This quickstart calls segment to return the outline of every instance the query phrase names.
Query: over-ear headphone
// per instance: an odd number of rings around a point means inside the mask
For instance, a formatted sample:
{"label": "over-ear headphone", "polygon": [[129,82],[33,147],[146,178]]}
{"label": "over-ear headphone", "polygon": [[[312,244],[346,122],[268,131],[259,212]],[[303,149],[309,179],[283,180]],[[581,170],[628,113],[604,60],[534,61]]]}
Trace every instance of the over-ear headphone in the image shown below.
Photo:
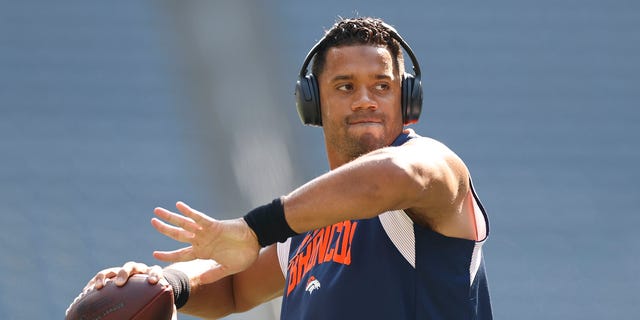
{"label": "over-ear headphone", "polygon": [[[316,43],[309,52],[306,57],[300,71],[295,90],[296,102],[297,109],[301,120],[305,125],[322,126],[319,91],[317,80],[314,74],[308,72],[308,67],[312,59],[328,39],[326,35]],[[402,47],[411,59],[414,74],[404,73],[402,77],[401,92],[401,105],[403,121],[405,125],[417,122],[421,113],[423,96],[422,89],[420,68],[417,59],[409,46],[393,27],[383,23],[389,33]]]}

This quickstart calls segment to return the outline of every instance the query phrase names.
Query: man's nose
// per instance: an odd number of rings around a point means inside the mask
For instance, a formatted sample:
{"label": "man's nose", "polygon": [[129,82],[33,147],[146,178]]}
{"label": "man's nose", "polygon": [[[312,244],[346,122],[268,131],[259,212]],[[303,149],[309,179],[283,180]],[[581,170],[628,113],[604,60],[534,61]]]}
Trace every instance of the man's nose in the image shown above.
{"label": "man's nose", "polygon": [[374,98],[374,94],[366,87],[361,87],[356,91],[355,98],[352,104],[352,110],[355,111],[361,109],[371,109],[375,110],[378,106],[377,102]]}

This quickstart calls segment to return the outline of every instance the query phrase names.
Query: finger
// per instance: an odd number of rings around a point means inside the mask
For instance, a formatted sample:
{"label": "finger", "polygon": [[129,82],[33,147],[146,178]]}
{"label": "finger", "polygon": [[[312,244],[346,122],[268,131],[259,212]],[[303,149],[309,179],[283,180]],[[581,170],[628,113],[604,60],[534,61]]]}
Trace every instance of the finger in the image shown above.
{"label": "finger", "polygon": [[148,267],[146,264],[133,262],[130,261],[125,264],[118,272],[117,276],[114,283],[118,286],[123,286],[127,281],[131,275],[141,273],[147,273]]}
{"label": "finger", "polygon": [[85,290],[90,288],[93,287],[98,290],[105,286],[105,282],[106,284],[106,279],[115,277],[119,268],[110,268],[101,271],[97,273],[91,281],[85,286]]}
{"label": "finger", "polygon": [[199,225],[201,225],[212,220],[212,218],[203,213],[196,210],[192,208],[185,203],[181,201],[180,201],[176,203],[176,208],[183,214],[188,217],[192,219]]}
{"label": "finger", "polygon": [[154,209],[154,213],[160,218],[165,221],[169,223],[182,228],[193,233],[201,229],[194,221],[194,220],[180,215],[172,212],[163,208],[158,207]]}
{"label": "finger", "polygon": [[153,254],[154,257],[159,260],[169,262],[177,262],[188,261],[196,259],[196,258],[193,252],[193,248],[190,246],[181,249],[170,251],[154,251]]}
{"label": "finger", "polygon": [[177,241],[186,243],[190,243],[193,238],[194,238],[194,234],[184,229],[172,226],[156,218],[152,218],[151,221],[152,226],[159,232]]}
{"label": "finger", "polygon": [[163,271],[161,267],[157,265],[153,265],[148,271],[148,281],[150,284],[154,284],[159,283],[160,279],[164,279],[163,275]]}

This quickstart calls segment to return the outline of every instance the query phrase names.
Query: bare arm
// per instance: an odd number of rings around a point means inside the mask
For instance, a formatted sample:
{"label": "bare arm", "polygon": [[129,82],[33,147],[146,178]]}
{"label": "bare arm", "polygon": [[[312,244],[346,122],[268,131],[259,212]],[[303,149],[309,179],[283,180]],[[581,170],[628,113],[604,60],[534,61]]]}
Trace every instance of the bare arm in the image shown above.
{"label": "bare arm", "polygon": [[[284,278],[278,262],[276,246],[272,245],[261,250],[258,258],[254,264],[243,272],[228,276],[214,282],[203,283],[201,277],[218,264],[212,260],[195,260],[173,264],[165,268],[179,270],[187,274],[191,288],[188,301],[179,311],[205,319],[216,319],[232,313],[243,312],[282,295],[284,284]],[[149,274],[149,283],[156,283],[163,278],[163,270],[158,266],[148,266],[141,263],[127,262],[124,266],[101,270],[87,285],[86,289],[94,286],[99,289],[104,286],[106,279],[116,277],[116,284],[120,286],[126,285],[128,278],[134,274]]]}
{"label": "bare arm", "polygon": [[[443,145],[431,139],[422,138],[410,141],[399,147],[389,147],[374,151],[317,178],[284,197],[284,209],[287,222],[294,231],[303,232],[349,219],[369,218],[390,210],[404,209],[415,222],[448,236],[476,239],[471,218],[463,213],[463,202],[469,195],[469,177],[466,167],[456,155]],[[176,206],[183,216],[161,208],[155,210],[156,215],[171,224],[153,218],[152,223],[158,231],[174,239],[191,245],[175,251],[156,251],[153,256],[164,261],[187,261],[195,259],[214,259],[220,263],[199,276],[202,283],[210,283],[245,270],[252,266],[258,255],[259,247],[256,235],[242,218],[231,220],[216,220],[180,202]]]}
{"label": "bare arm", "polygon": [[467,169],[459,158],[445,146],[431,139],[416,139],[406,143],[402,146],[385,148],[374,151],[313,180],[289,194],[284,198],[286,219],[293,230],[300,231],[307,231],[348,219],[370,218],[386,211],[401,209],[409,211],[415,222],[424,225],[435,226],[455,215],[469,189]]}
{"label": "bare arm", "polygon": [[206,319],[216,319],[227,315],[231,313],[244,312],[281,295],[284,287],[284,278],[280,269],[275,244],[261,250],[259,257],[253,265],[244,271],[221,279],[212,283],[202,283],[198,278],[216,263],[209,261],[198,260],[173,264],[168,267],[183,271],[190,277],[191,291],[188,302],[178,311]]}

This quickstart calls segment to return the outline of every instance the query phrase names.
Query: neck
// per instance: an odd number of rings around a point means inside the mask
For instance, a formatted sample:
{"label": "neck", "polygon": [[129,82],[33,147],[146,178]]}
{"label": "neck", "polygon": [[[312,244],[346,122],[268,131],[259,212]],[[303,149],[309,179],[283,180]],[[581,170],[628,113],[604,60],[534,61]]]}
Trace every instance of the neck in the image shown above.
{"label": "neck", "polygon": [[333,170],[355,159],[354,157],[348,157],[341,153],[336,151],[327,144],[326,143],[327,156],[330,169],[331,170]]}
{"label": "neck", "polygon": [[389,141],[388,141],[383,145],[379,145],[367,151],[360,154],[356,154],[350,153],[344,148],[331,143],[325,138],[325,143],[330,170],[333,170],[345,164],[354,160],[362,155],[375,150],[389,146],[402,134],[408,134],[412,131],[406,130],[400,132],[396,135]]}

